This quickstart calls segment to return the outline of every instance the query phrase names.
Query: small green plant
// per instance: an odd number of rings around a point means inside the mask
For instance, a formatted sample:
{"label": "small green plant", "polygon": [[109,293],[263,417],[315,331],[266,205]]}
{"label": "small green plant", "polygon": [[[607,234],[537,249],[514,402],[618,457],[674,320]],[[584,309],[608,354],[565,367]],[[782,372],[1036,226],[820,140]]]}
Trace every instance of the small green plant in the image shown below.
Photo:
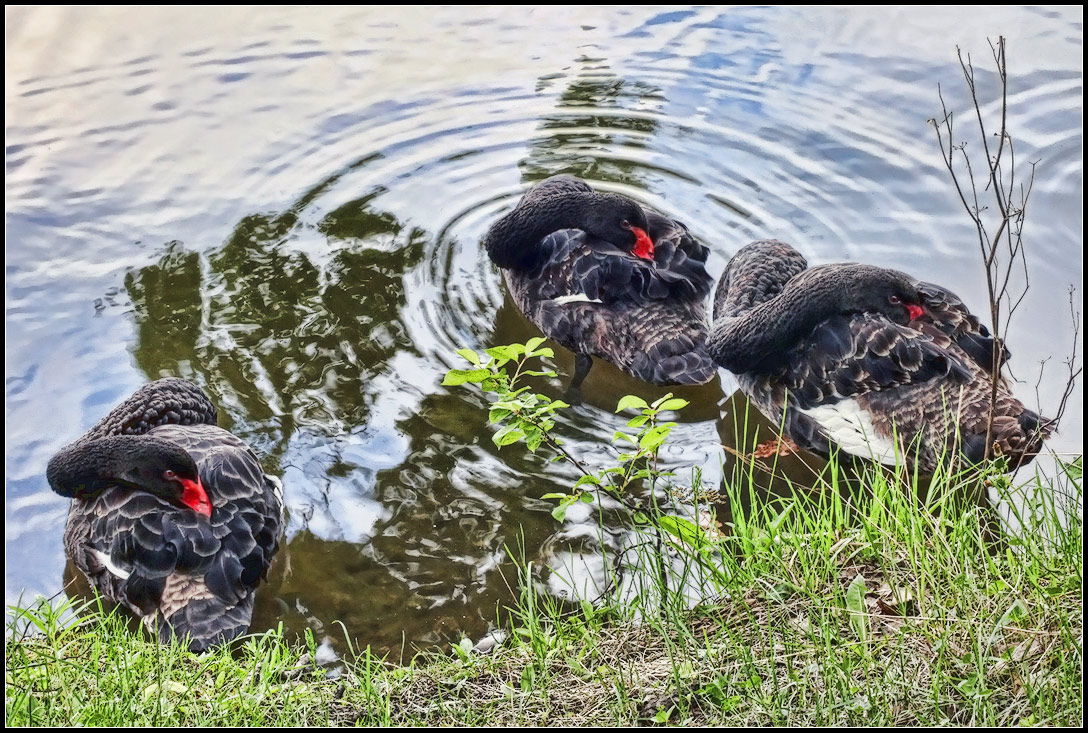
{"label": "small green plant", "polygon": [[[456,353],[468,361],[473,368],[449,370],[442,385],[455,386],[468,383],[479,384],[484,393],[495,393],[498,399],[492,404],[489,415],[490,423],[503,426],[492,438],[495,444],[500,447],[521,441],[534,453],[545,443],[559,454],[581,468],[580,464],[561,448],[561,442],[549,435],[555,423],[551,416],[556,410],[570,406],[564,402],[531,392],[528,387],[518,387],[519,381],[526,376],[546,377],[555,376],[555,371],[526,369],[528,360],[537,357],[552,357],[555,353],[549,348],[539,348],[545,339],[537,337],[526,343],[492,347],[485,351],[490,360],[484,362],[479,354],[468,348],[459,349]],[[508,365],[514,366],[513,376],[508,373]]]}
{"label": "small green plant", "polygon": [[492,347],[483,356],[468,348],[456,352],[470,364],[468,369],[452,369],[443,380],[445,385],[477,384],[483,392],[496,395],[489,409],[489,421],[499,428],[491,439],[499,447],[523,442],[533,454],[543,449],[552,454],[552,460],[566,461],[580,474],[568,491],[547,493],[543,498],[557,501],[552,513],[557,521],[564,522],[568,509],[578,502],[593,503],[602,491],[624,507],[634,527],[650,536],[644,546],[652,548],[641,564],[655,569],[657,580],[652,586],[658,608],[667,608],[680,601],[671,588],[668,554],[670,546],[683,556],[683,567],[696,569],[698,576],[714,579],[719,585],[726,577],[718,539],[694,520],[668,513],[656,500],[663,487],[672,498],[682,501],[702,501],[700,474],[694,471],[690,488],[676,485],[661,464],[660,453],[676,423],[665,419],[665,413],[687,407],[687,401],[668,394],[650,403],[635,395],[622,397],[615,412],[636,411],[623,428],[614,432],[613,442],[619,449],[615,464],[592,468],[567,450],[554,432],[556,416],[569,404],[537,393],[522,383],[525,377],[555,377],[555,371],[529,368],[530,360],[553,357],[552,349],[543,347],[544,339],[535,337],[526,343]]}
{"label": "small green plant", "polygon": [[571,405],[535,392],[521,383],[525,377],[556,377],[554,370],[528,368],[529,359],[554,357],[551,348],[540,348],[546,339],[536,337],[523,344],[513,344],[488,348],[485,352],[488,360],[468,347],[455,352],[470,363],[470,368],[450,370],[442,383],[448,386],[479,384],[481,391],[496,395],[489,412],[489,421],[500,428],[491,438],[498,447],[523,442],[533,454],[544,446],[554,454],[553,460],[565,460],[581,474],[569,491],[546,494],[543,498],[556,499],[558,503],[552,513],[558,521],[563,521],[569,507],[578,502],[593,503],[597,491],[604,491],[628,509],[635,524],[652,525],[687,545],[704,535],[698,524],[681,517],[665,516],[652,505],[639,503],[629,490],[636,484],[647,483],[651,494],[662,480],[674,475],[661,469],[659,458],[661,450],[676,423],[663,420],[662,413],[683,409],[689,402],[668,394],[651,403],[633,395],[627,395],[618,402],[616,412],[633,409],[640,413],[627,421],[626,429],[614,432],[613,443],[625,447],[617,457],[618,464],[592,470],[567,450],[560,439],[552,434],[557,412]]}

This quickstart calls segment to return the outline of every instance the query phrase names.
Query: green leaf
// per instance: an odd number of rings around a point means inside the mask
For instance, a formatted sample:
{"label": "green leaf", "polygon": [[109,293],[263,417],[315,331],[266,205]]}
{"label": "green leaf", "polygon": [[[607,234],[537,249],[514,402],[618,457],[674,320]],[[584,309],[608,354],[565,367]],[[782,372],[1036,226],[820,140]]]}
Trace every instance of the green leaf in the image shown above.
{"label": "green leaf", "polygon": [[511,346],[497,346],[486,349],[486,353],[494,359],[500,365],[516,358],[516,354]]}
{"label": "green leaf", "polygon": [[502,408],[497,408],[493,407],[489,412],[489,422],[493,424],[500,422],[513,414],[511,410]]}
{"label": "green leaf", "polygon": [[559,522],[562,523],[565,519],[568,504],[562,504],[561,504],[553,508],[551,512],[552,516]]}
{"label": "green leaf", "polygon": [[503,428],[492,437],[493,442],[499,447],[517,442],[525,437],[524,433],[521,429],[514,425],[510,425]]}
{"label": "green leaf", "polygon": [[1027,604],[1023,600],[1018,598],[1009,607],[998,621],[990,636],[991,641],[1008,625],[1026,618],[1029,614],[1029,610]]}
{"label": "green leaf", "polygon": [[866,642],[869,621],[865,601],[867,589],[864,577],[859,572],[851,582],[846,594],[846,605],[850,615],[850,624],[858,638],[862,642]]}
{"label": "green leaf", "polygon": [[154,682],[143,690],[143,699],[145,702],[154,697],[164,697],[168,694],[179,695],[183,695],[189,691],[189,688],[183,684],[172,680],[166,680],[161,683]]}
{"label": "green leaf", "polygon": [[640,511],[636,511],[632,517],[635,522],[639,524],[650,524],[649,519],[646,514]]}
{"label": "green leaf", "polygon": [[639,446],[640,450],[649,451],[654,451],[662,445],[671,431],[671,426],[660,425],[649,429],[643,433],[639,441]]}
{"label": "green leaf", "polygon": [[689,404],[689,401],[679,398],[675,398],[664,401],[658,408],[660,410],[677,410],[681,409]]}
{"label": "green leaf", "polygon": [[545,499],[564,499],[569,497],[571,495],[560,493],[556,493],[547,493],[540,498]]}
{"label": "green leaf", "polygon": [[1059,462],[1067,476],[1074,482],[1079,483],[1082,478],[1082,456],[1078,456],[1072,461],[1067,463],[1059,460]]}
{"label": "green leaf", "polygon": [[705,538],[705,534],[697,524],[685,518],[668,515],[659,517],[658,524],[662,530],[675,537],[685,544],[697,548],[702,548],[709,544]]}
{"label": "green leaf", "polygon": [[601,479],[594,475],[582,475],[575,483],[574,488],[577,488],[586,484],[601,485],[602,483]]}
{"label": "green leaf", "polygon": [[647,403],[641,398],[634,395],[626,395],[620,399],[615,412],[620,412],[626,409],[632,408],[637,409],[642,409],[648,407]]}
{"label": "green leaf", "polygon": [[533,413],[534,417],[543,415],[558,409],[557,405],[553,402],[546,402],[535,409]]}
{"label": "green leaf", "polygon": [[638,443],[635,437],[624,433],[621,431],[616,431],[613,436],[612,441],[614,443],[618,443],[621,439],[626,441],[633,445],[637,445]]}
{"label": "green leaf", "polygon": [[640,427],[644,425],[649,419],[648,415],[640,415],[635,417],[628,421],[627,426],[630,427]]}
{"label": "green leaf", "polygon": [[580,502],[589,503],[594,503],[594,495],[588,492],[584,492],[579,495]]}
{"label": "green leaf", "polygon": [[542,337],[534,337],[525,343],[525,353],[536,356],[535,350],[547,340]]}
{"label": "green leaf", "polygon": [[769,525],[769,528],[774,532],[778,532],[783,523],[797,505],[792,503],[786,505],[784,509],[773,519]]}
{"label": "green leaf", "polygon": [[958,690],[966,697],[976,700],[981,700],[989,697],[993,692],[993,690],[987,689],[984,678],[977,673],[975,673],[955,685]]}
{"label": "green leaf", "polygon": [[478,366],[481,364],[480,358],[474,350],[467,348],[457,349],[456,353],[471,363]]}
{"label": "green leaf", "polygon": [[662,409],[661,405],[668,400],[673,397],[673,393],[667,393],[667,394],[655,401],[650,405],[654,410],[658,410]]}
{"label": "green leaf", "polygon": [[1026,618],[1029,614],[1029,610],[1026,602],[1021,599],[1017,599],[1010,607],[1002,617],[1002,622],[1013,621],[1018,621]]}
{"label": "green leaf", "polygon": [[526,441],[526,445],[530,452],[535,453],[541,444],[543,439],[543,432],[535,426],[525,426]]}
{"label": "green leaf", "polygon": [[490,371],[486,369],[462,370],[455,369],[449,371],[446,375],[442,383],[445,386],[455,386],[464,384],[469,382],[476,383],[482,382],[492,376]]}

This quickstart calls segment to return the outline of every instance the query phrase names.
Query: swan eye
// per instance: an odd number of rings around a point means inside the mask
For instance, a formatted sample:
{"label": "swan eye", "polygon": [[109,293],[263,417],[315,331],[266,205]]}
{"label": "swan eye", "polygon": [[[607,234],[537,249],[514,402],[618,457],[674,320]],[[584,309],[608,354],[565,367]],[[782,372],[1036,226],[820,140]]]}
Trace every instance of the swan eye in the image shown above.
{"label": "swan eye", "polygon": [[163,472],[163,478],[167,480],[173,480],[177,478],[177,475],[172,469],[168,469]]}
{"label": "swan eye", "polygon": [[901,298],[897,295],[893,295],[889,297],[889,302],[894,305],[897,305],[901,303]]}
{"label": "swan eye", "polygon": [[631,227],[629,220],[625,219],[621,221],[621,227],[625,229],[630,229]]}

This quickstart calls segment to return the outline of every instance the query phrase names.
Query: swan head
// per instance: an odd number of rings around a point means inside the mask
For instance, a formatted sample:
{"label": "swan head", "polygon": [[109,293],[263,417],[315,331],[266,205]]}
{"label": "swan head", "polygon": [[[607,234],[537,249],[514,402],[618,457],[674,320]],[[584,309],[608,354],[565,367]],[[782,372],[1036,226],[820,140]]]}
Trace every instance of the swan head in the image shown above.
{"label": "swan head", "polygon": [[855,265],[850,267],[851,273],[843,293],[854,310],[879,313],[901,325],[905,325],[925,314],[922,295],[918,290],[916,281],[904,273],[894,270],[864,265]]}
{"label": "swan head", "polygon": [[603,193],[595,196],[592,204],[585,214],[581,228],[595,236],[610,242],[642,259],[653,260],[654,252],[654,245],[647,232],[649,226],[645,212],[637,202],[619,194]]}
{"label": "swan head", "polygon": [[201,482],[198,469],[192,456],[181,447],[168,441],[153,439],[140,440],[144,436],[135,436],[125,452],[124,465],[118,472],[116,479],[175,503],[180,503],[209,518],[213,507]]}

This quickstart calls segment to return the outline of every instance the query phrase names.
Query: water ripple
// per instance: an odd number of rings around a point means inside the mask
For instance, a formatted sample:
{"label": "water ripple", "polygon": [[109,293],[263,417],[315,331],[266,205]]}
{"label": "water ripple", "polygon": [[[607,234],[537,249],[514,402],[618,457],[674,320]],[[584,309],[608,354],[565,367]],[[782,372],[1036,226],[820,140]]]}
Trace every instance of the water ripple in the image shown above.
{"label": "water ripple", "polygon": [[[19,538],[48,561],[8,576],[8,589],[58,590],[63,516],[41,473],[49,456],[147,378],[176,373],[206,385],[229,426],[252,443],[283,476],[290,515],[289,542],[258,602],[255,623],[321,630],[342,619],[361,641],[383,648],[451,642],[486,631],[515,574],[507,550],[521,543],[543,586],[568,597],[593,598],[631,542],[614,502],[604,501],[605,529],[590,505],[580,506],[558,527],[541,496],[573,483],[574,470],[492,442],[482,395],[440,385],[445,370],[462,365],[454,350],[527,340],[538,333],[517,311],[478,242],[535,181],[567,172],[681,219],[708,248],[714,277],[746,241],[770,236],[790,241],[815,263],[853,259],[897,267],[953,287],[976,308],[982,303],[974,235],[950,187],[928,119],[939,113],[938,82],[966,131],[970,117],[947,29],[958,19],[957,9],[711,8],[540,8],[530,14],[501,8],[225,8],[215,30],[190,8],[118,9],[9,9],[7,164],[8,518],[36,529]],[[1022,316],[1026,322],[1056,324],[1068,281],[1079,283],[1082,169],[1080,22],[1076,12],[999,8],[994,17],[1018,29],[1009,112],[1018,161],[1039,161],[1032,201],[1033,295]],[[699,465],[711,486],[722,480],[722,443],[737,442],[735,382],[725,374],[709,386],[670,389],[688,400],[663,461],[677,471]],[[569,411],[556,432],[593,466],[617,460],[610,436],[626,422],[613,408],[627,392],[653,399],[665,394],[600,363],[585,383],[586,403]],[[1010,334],[1014,354],[1052,355],[1065,330],[1056,325]],[[571,354],[560,349],[547,364],[561,374],[534,386],[558,398],[573,367]],[[1080,445],[1081,417],[1076,415],[1055,442],[1069,451]],[[1061,391],[1053,373],[1039,384],[1044,404]],[[988,52],[983,38],[975,48],[980,70]]]}

